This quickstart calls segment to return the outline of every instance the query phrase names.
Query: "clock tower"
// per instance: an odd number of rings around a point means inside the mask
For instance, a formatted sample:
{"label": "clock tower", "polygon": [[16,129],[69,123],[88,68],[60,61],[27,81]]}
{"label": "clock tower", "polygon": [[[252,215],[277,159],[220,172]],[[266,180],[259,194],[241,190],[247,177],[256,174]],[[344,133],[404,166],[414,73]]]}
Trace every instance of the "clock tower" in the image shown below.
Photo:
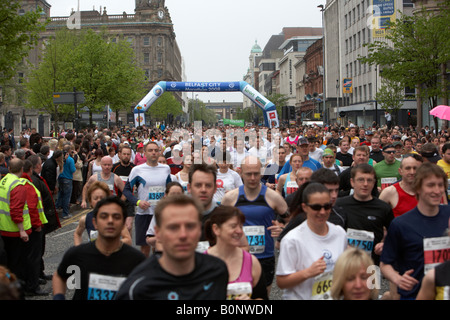
{"label": "clock tower", "polygon": [[153,18],[151,20],[162,21],[160,22],[166,21],[168,14],[167,8],[165,6],[165,0],[136,0],[135,12],[144,16]]}

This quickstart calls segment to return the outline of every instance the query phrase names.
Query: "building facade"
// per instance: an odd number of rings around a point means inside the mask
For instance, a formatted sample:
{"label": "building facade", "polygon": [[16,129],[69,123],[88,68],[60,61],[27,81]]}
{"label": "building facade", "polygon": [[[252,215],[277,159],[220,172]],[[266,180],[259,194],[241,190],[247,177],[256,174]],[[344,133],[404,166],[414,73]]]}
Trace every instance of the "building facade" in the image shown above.
{"label": "building facade", "polygon": [[[349,120],[361,126],[368,126],[375,122],[381,125],[385,124],[384,111],[375,98],[377,91],[381,87],[380,72],[379,67],[361,63],[359,57],[368,55],[366,44],[382,38],[375,28],[371,23],[374,9],[373,0],[327,0],[324,12],[325,48],[326,108],[330,121],[345,124]],[[406,14],[411,14],[414,7],[413,2],[406,0],[392,0],[391,2],[394,19],[398,10]],[[398,122],[404,122],[407,112],[416,110],[416,101],[405,99],[402,107],[398,114]],[[344,79],[350,79],[352,84],[351,91],[344,93],[343,83]]]}
{"label": "building facade", "polygon": [[[46,41],[55,34],[58,29],[71,28],[91,29],[97,31],[106,30],[112,43],[123,37],[127,40],[135,51],[138,65],[143,69],[148,80],[148,91],[159,81],[182,81],[184,77],[182,68],[183,62],[180,50],[178,46],[170,13],[163,0],[146,1],[142,0],[136,0],[134,13],[109,14],[106,7],[89,11],[72,11],[69,16],[59,17],[51,16],[51,6],[44,0],[22,0],[22,11],[35,10],[39,7],[43,9],[43,19],[49,18],[50,22],[42,34],[38,45],[30,52],[29,59],[30,63],[33,67],[39,63],[39,55]],[[22,122],[25,117],[29,127],[41,128],[39,110],[24,109],[20,103],[8,105],[4,112],[12,112],[15,133],[22,131]],[[129,114],[139,101],[129,107],[129,111],[120,112],[119,116],[122,124],[126,124],[130,118]],[[48,135],[50,122],[49,115],[45,116],[45,127],[42,131],[44,135]],[[187,107],[185,98],[184,100],[181,94],[177,94],[177,99],[182,105],[184,111]],[[18,77],[26,77],[26,67],[21,71],[19,66]],[[104,120],[101,114],[95,116],[94,121]],[[84,115],[80,113],[82,120]]]}

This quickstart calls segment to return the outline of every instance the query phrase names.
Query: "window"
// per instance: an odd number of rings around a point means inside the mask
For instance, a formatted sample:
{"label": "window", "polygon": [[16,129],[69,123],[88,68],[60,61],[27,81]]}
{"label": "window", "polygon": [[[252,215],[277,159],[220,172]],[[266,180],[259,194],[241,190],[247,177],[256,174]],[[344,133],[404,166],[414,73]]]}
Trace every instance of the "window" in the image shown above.
{"label": "window", "polygon": [[157,42],[158,47],[161,47],[163,44],[163,38],[162,37],[158,37]]}
{"label": "window", "polygon": [[362,47],[361,46],[361,32],[358,32],[357,36],[358,34],[358,48]]}
{"label": "window", "polygon": [[372,84],[370,83],[368,84],[369,96],[369,100],[372,100]]}
{"label": "window", "polygon": [[345,43],[346,53],[347,55],[349,51],[348,48],[349,50],[348,45],[348,40],[345,40]]}
{"label": "window", "polygon": [[344,17],[345,21],[345,29],[349,28],[348,27],[348,21],[347,17],[348,19],[347,15],[347,13]]}
{"label": "window", "polygon": [[146,69],[144,70],[145,74],[145,78],[148,79],[150,78],[150,70],[148,69]]}
{"label": "window", "polygon": [[364,101],[367,101],[367,85],[365,85],[363,86],[364,94]]}
{"label": "window", "polygon": [[143,45],[145,46],[149,46],[150,44],[150,37],[146,36],[143,38]]}
{"label": "window", "polygon": [[350,72],[349,77],[352,77],[353,67],[352,63],[351,62],[349,66]]}
{"label": "window", "polygon": [[365,44],[366,42],[366,32],[364,27],[361,32],[362,32],[362,43]]}
{"label": "window", "polygon": [[150,53],[148,52],[144,52],[144,64],[149,64],[150,62]]}
{"label": "window", "polygon": [[162,52],[158,52],[157,55],[157,61],[158,63],[162,63],[163,57],[163,56]]}

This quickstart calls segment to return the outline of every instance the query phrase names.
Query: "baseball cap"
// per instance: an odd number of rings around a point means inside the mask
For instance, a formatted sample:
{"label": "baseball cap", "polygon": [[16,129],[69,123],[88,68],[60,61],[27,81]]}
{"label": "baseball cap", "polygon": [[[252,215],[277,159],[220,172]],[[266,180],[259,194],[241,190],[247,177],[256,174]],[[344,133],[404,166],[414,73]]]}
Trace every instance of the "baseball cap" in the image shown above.
{"label": "baseball cap", "polygon": [[303,137],[301,138],[299,138],[297,144],[298,146],[306,144],[309,145],[309,143],[308,139],[307,139]]}
{"label": "baseball cap", "polygon": [[333,150],[332,150],[328,148],[326,148],[323,153],[322,156],[323,157],[329,156],[333,156],[333,157],[335,156]]}
{"label": "baseball cap", "polygon": [[138,144],[137,148],[143,148],[144,146],[144,144],[142,142]]}
{"label": "baseball cap", "polygon": [[373,132],[371,130],[367,130],[365,133],[365,135],[373,135]]}
{"label": "baseball cap", "polygon": [[421,151],[420,153],[422,157],[427,158],[428,161],[434,163],[435,163],[442,158],[439,155],[437,147],[432,143],[428,142],[430,143],[426,143],[421,147]]}
{"label": "baseball cap", "polygon": [[182,149],[181,145],[178,144],[174,146],[173,148],[174,152],[175,150],[182,151]]}
{"label": "baseball cap", "polygon": [[395,148],[393,144],[388,144],[384,146],[382,150],[384,151],[390,148]]}
{"label": "baseball cap", "polygon": [[399,146],[403,146],[403,143],[400,141],[396,141],[394,142],[393,143],[394,148],[395,147],[401,145]]}

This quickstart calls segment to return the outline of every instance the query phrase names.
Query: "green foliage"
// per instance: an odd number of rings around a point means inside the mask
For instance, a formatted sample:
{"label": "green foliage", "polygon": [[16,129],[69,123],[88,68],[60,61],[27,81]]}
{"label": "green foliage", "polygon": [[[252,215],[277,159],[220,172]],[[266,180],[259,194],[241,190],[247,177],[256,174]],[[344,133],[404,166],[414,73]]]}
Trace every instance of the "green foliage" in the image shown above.
{"label": "green foliage", "polygon": [[285,106],[288,100],[288,98],[287,96],[283,94],[274,93],[266,97],[268,100],[275,104],[279,120],[280,119],[282,118],[282,107]]}
{"label": "green foliage", "polygon": [[28,11],[21,15],[17,14],[21,8],[20,1],[12,0],[2,0],[0,3],[0,70],[3,80],[7,80],[13,77],[16,72],[16,67],[24,58],[28,56],[30,50],[36,45],[39,38],[39,34],[44,30],[47,22],[41,19],[41,9],[36,11]]}
{"label": "green foliage", "polygon": [[404,98],[405,98],[404,93],[404,87],[400,84],[396,82],[390,81],[386,79],[382,79],[382,83],[380,88],[378,90],[376,95],[376,99],[383,109],[387,111],[392,114],[395,114],[402,107]]}
{"label": "green foliage", "polygon": [[217,117],[214,111],[210,109],[207,109],[203,101],[199,100],[194,100],[190,99],[188,104],[189,108],[190,115],[192,115],[192,111],[193,111],[194,117],[194,121],[201,121],[203,120],[206,124],[211,125],[215,125],[218,121]]}
{"label": "green foliage", "polygon": [[[391,24],[385,39],[381,39],[365,45],[368,49],[368,56],[358,58],[361,62],[379,66],[382,71],[382,77],[394,83],[398,83],[405,87],[412,87],[420,86],[420,96],[424,99],[431,99],[436,102],[438,97],[448,96],[448,88],[443,88],[440,74],[442,65],[450,60],[450,52],[449,48],[450,30],[448,23],[450,17],[448,9],[437,12],[439,13],[421,10],[411,17],[400,13],[400,18]],[[449,4],[448,0],[444,3]]]}
{"label": "green foliage", "polygon": [[92,124],[92,113],[103,111],[108,104],[113,111],[126,110],[134,103],[145,94],[144,87],[146,83],[144,73],[136,64],[134,52],[126,41],[120,41],[116,43],[109,43],[105,32],[98,33],[90,30],[61,30],[46,44],[41,61],[37,67],[31,72],[27,86],[29,107],[42,109],[51,114],[57,119],[61,113],[74,111],[73,106],[53,106],[53,92],[70,92],[74,89],[84,92],[85,100],[83,106],[87,107],[90,113],[90,124]]}
{"label": "green foliage", "polygon": [[181,105],[177,100],[173,94],[169,92],[165,92],[155,101],[149,109],[152,119],[161,120],[166,120],[169,113],[175,117],[182,114],[182,109]]}

